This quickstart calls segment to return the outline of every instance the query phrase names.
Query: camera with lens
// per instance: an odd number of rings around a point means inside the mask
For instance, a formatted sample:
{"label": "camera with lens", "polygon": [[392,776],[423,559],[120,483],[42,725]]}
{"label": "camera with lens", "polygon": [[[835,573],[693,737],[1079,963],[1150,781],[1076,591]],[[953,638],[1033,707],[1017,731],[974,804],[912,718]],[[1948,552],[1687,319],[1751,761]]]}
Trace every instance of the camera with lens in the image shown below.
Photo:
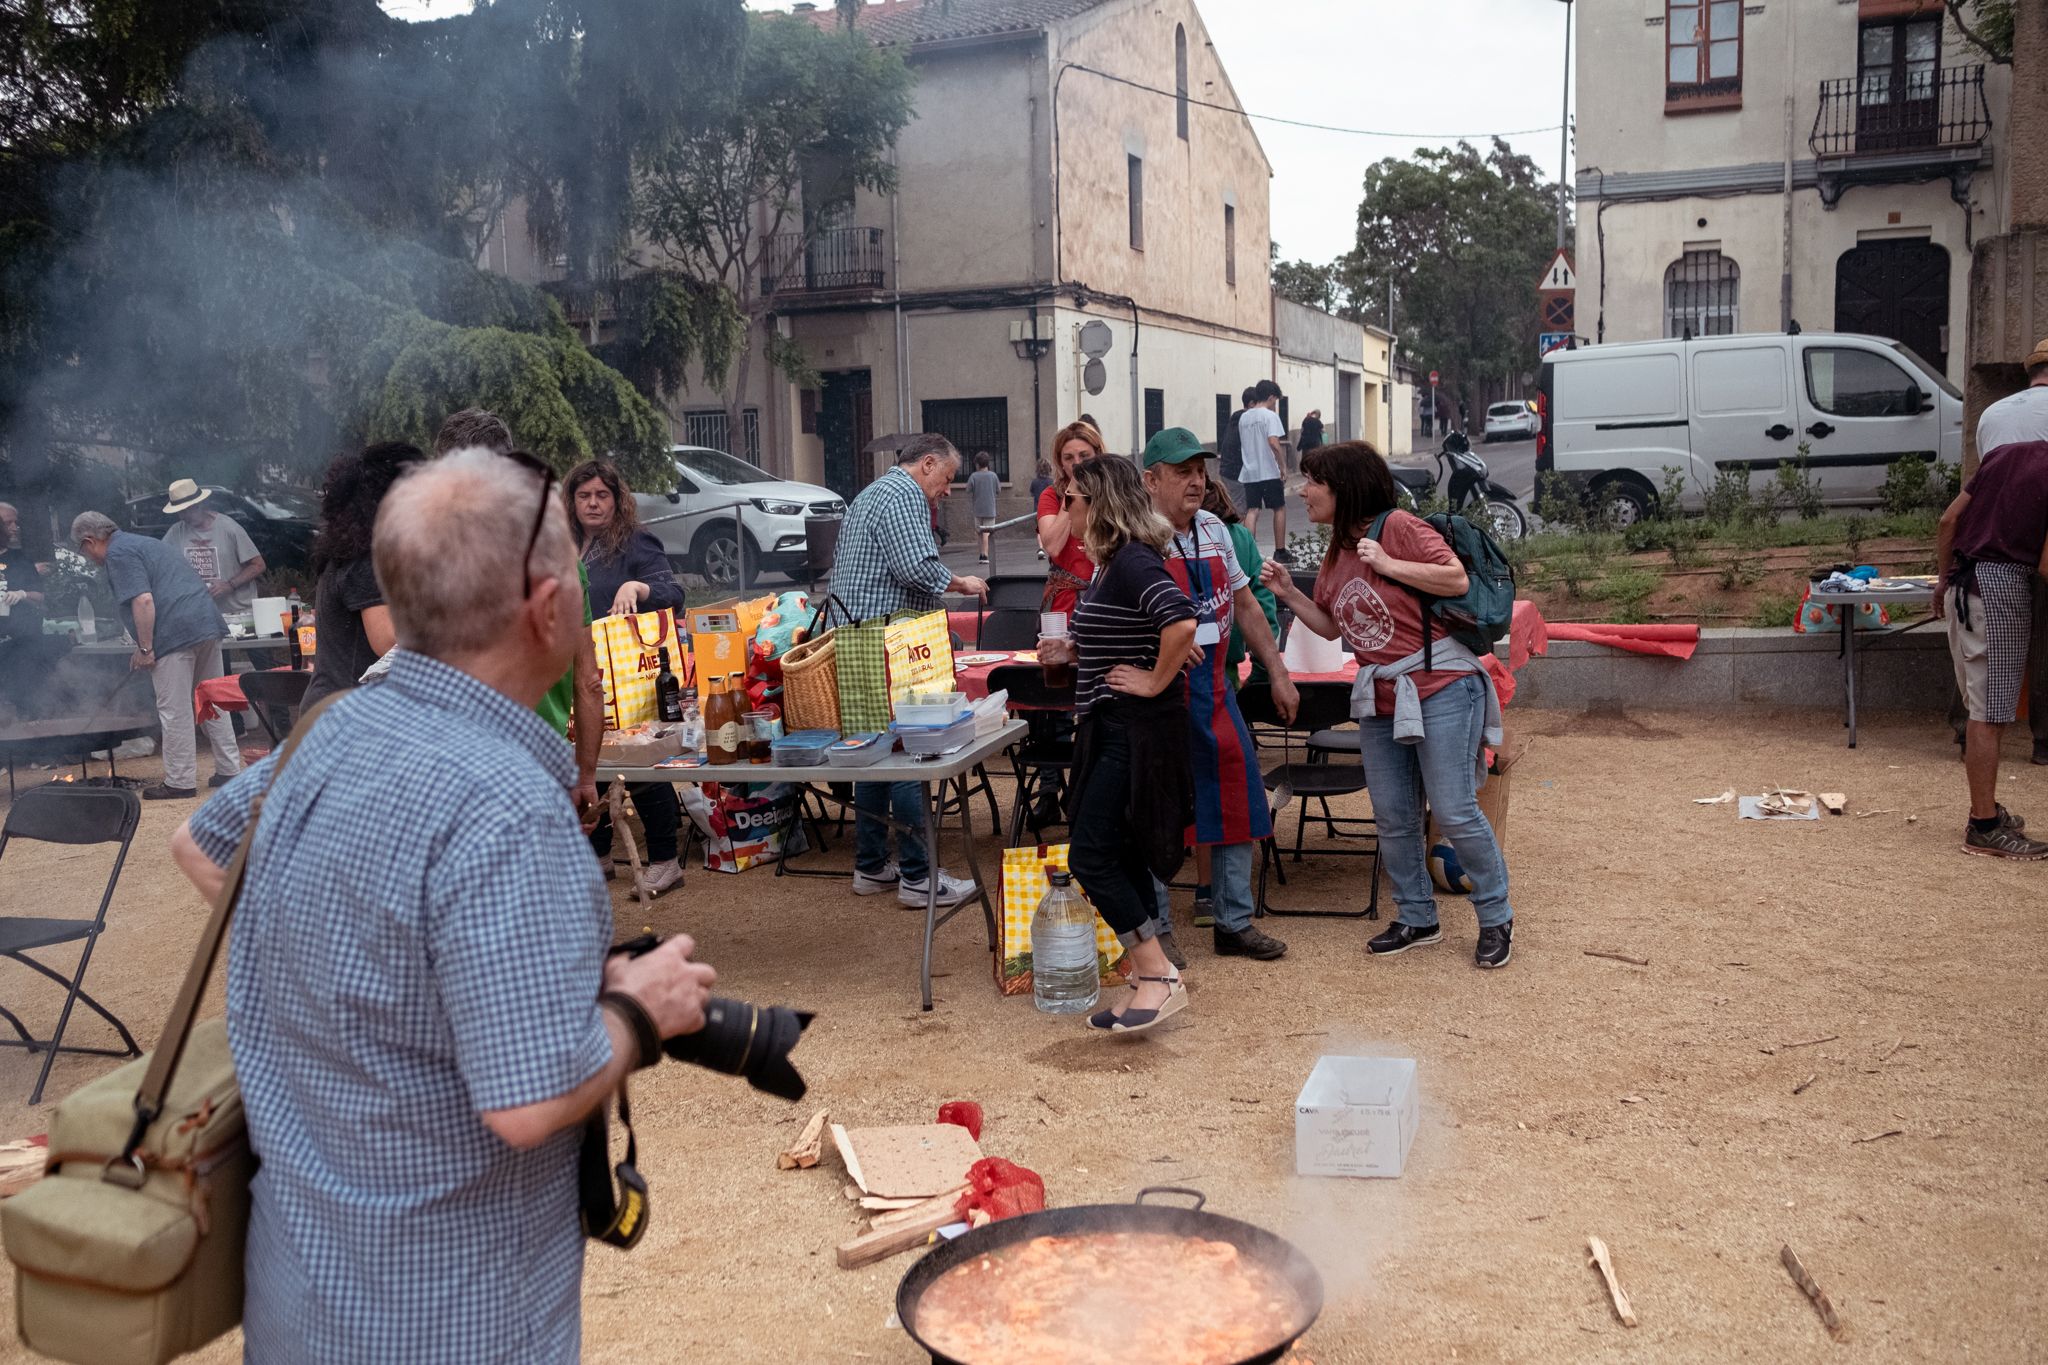
{"label": "camera with lens", "polygon": [[[755,1088],[794,1103],[806,1094],[806,1083],[790,1061],[790,1054],[815,1014],[781,1006],[761,1007],[748,1002],[714,996],[706,1002],[704,1028],[694,1033],[664,1040],[663,1049],[670,1058],[745,1079]],[[663,939],[650,932],[614,946],[611,953],[639,957],[659,946]]]}
{"label": "camera with lens", "polygon": [[[802,1099],[808,1086],[789,1058],[815,1014],[779,1006],[764,1007],[731,998],[713,997],[706,1002],[704,1026],[696,1032],[663,1040],[662,1050],[669,1058],[746,1079],[752,1087],[792,1102]],[[625,1155],[608,1176],[609,1134],[605,1111],[601,1106],[586,1125],[579,1161],[579,1195],[586,1235],[626,1250],[637,1244],[646,1227],[649,1210],[649,1188],[637,1169],[637,1148],[626,1091],[622,1087],[618,1102],[620,1120],[628,1135]],[[611,953],[638,957],[657,948],[663,939],[649,932],[613,946]]]}

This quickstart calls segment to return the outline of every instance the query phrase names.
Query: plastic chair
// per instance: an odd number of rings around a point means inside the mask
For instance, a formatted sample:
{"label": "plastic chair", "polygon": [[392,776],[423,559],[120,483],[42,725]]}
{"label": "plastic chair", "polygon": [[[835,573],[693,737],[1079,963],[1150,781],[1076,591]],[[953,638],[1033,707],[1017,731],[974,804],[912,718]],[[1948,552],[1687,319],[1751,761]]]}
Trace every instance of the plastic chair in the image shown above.
{"label": "plastic chair", "polygon": [[[245,698],[274,746],[280,745],[296,723],[298,709],[313,677],[310,672],[287,669],[274,670],[254,670],[237,675]],[[281,733],[275,718],[279,714],[285,719]]]}
{"label": "plastic chair", "polygon": [[[0,1005],[0,1013],[20,1037],[0,1040],[0,1045],[46,1052],[43,1064],[28,1103],[39,1104],[57,1052],[125,1058],[142,1054],[127,1027],[81,986],[139,821],[140,801],[135,792],[124,788],[71,786],[60,783],[41,786],[19,795],[0,830],[0,858],[16,839],[67,845],[113,843],[119,846],[93,919],[75,919],[17,916],[0,917],[0,954],[67,988],[52,1036],[47,1040],[34,1037],[14,1012]],[[62,1044],[74,1004],[80,1002],[106,1020],[121,1038],[123,1048],[82,1047]],[[28,950],[55,946],[84,939],[84,947],[70,978],[27,955]]]}
{"label": "plastic chair", "polygon": [[987,579],[989,591],[984,605],[987,611],[1011,609],[1026,610],[1036,613],[1044,599],[1047,583],[1046,574],[1032,576],[1009,575]]}
{"label": "plastic chair", "polygon": [[[1050,799],[1058,816],[1058,801],[1074,760],[1073,730],[1074,686],[1054,688],[1047,685],[1042,667],[1011,663],[990,670],[989,692],[1008,691],[1010,707],[1021,711],[1031,730],[1009,751],[1016,783],[1006,847],[1021,847],[1027,809]],[[1067,823],[1062,817],[1034,825],[1036,833]]]}
{"label": "plastic chair", "polygon": [[[1269,905],[1265,887],[1269,867],[1277,873],[1281,886],[1287,884],[1274,838],[1263,843],[1257,903],[1261,914],[1377,918],[1379,853],[1375,822],[1369,817],[1335,817],[1329,806],[1330,798],[1368,790],[1362,764],[1313,761],[1305,749],[1300,763],[1292,759],[1292,735],[1311,735],[1349,721],[1350,684],[1337,682],[1299,683],[1300,703],[1293,723],[1283,721],[1273,703],[1269,683],[1249,684],[1238,693],[1238,704],[1246,722],[1281,731],[1283,762],[1263,771],[1264,786],[1273,799],[1276,834],[1281,809],[1298,798],[1297,829],[1293,852],[1296,863],[1306,856],[1368,857],[1373,860],[1368,901],[1365,910],[1287,910]],[[1333,837],[1372,837],[1371,849],[1303,849],[1308,801],[1321,804],[1321,821]],[[1343,834],[1339,827],[1374,833]]]}
{"label": "plastic chair", "polygon": [[983,650],[1026,650],[1034,648],[1039,637],[1040,625],[1039,613],[1035,609],[1027,610],[1007,608],[990,612],[981,618],[977,648]]}

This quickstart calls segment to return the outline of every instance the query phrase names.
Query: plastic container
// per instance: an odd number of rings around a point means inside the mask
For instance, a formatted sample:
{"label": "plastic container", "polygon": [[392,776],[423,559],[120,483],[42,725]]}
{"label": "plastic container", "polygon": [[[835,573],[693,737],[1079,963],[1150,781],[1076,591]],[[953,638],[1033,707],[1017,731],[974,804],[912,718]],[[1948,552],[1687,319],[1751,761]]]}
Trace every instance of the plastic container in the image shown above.
{"label": "plastic container", "polygon": [[772,742],[772,759],[775,767],[811,767],[826,766],[827,752],[840,741],[838,731],[826,729],[803,730],[778,738]]}
{"label": "plastic container", "polygon": [[976,737],[976,719],[971,710],[949,725],[912,726],[899,724],[891,729],[901,743],[905,753],[912,755],[931,755],[945,753],[971,742]]}
{"label": "plastic container", "polygon": [[894,734],[857,733],[845,735],[826,750],[826,762],[828,766],[838,768],[859,768],[873,765],[886,759],[894,749]]}
{"label": "plastic container", "polygon": [[893,711],[895,724],[899,727],[939,727],[951,725],[971,709],[969,700],[963,691],[911,693],[895,704]]}
{"label": "plastic container", "polygon": [[1031,927],[1034,1001],[1038,1011],[1053,1014],[1080,1014],[1094,1008],[1099,995],[1100,979],[1095,930],[1097,914],[1066,871],[1048,871],[1049,888],[1033,915]]}

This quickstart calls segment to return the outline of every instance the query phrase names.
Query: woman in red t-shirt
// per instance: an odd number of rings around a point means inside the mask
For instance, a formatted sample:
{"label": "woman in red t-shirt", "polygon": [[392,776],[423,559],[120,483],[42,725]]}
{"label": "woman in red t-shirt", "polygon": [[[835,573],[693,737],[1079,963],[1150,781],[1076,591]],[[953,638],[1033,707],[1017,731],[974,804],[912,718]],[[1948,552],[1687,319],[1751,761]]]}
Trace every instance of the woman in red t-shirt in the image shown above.
{"label": "woman in red t-shirt", "polygon": [[[1431,629],[1433,670],[1413,666],[1397,677],[1414,685],[1424,731],[1419,739],[1395,738],[1396,678],[1378,677],[1370,715],[1354,691],[1363,760],[1380,844],[1399,909],[1396,923],[1369,942],[1369,952],[1382,956],[1441,941],[1426,844],[1423,796],[1474,889],[1470,895],[1480,924],[1477,966],[1504,967],[1511,956],[1512,915],[1504,856],[1477,800],[1490,684],[1468,651]],[[1311,598],[1298,591],[1285,567],[1268,562],[1261,576],[1302,625],[1350,648],[1362,667],[1403,665],[1423,649],[1424,597],[1456,598],[1468,589],[1468,574],[1445,541],[1426,521],[1396,507],[1396,490],[1386,462],[1370,444],[1356,440],[1321,448],[1303,457],[1303,498],[1310,522],[1331,527],[1331,538]]]}
{"label": "woman in red t-shirt", "polygon": [[1072,534],[1064,504],[1075,464],[1106,453],[1101,436],[1091,424],[1078,421],[1059,430],[1051,444],[1052,484],[1040,494],[1036,510],[1039,541],[1050,562],[1047,587],[1041,610],[1072,613],[1081,590],[1092,580],[1095,568],[1079,538]]}

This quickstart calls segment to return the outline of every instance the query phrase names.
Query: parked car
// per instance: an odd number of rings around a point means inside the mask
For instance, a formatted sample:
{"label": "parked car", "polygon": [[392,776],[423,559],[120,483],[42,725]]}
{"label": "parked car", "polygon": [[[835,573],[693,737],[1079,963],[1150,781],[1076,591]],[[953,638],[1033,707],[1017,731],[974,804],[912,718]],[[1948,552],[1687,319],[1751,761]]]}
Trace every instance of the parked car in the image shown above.
{"label": "parked car", "polygon": [[[234,520],[247,532],[270,571],[309,572],[318,512],[316,498],[293,490],[268,487],[242,492],[215,485],[205,485],[212,493],[205,506]],[[166,495],[160,490],[149,495],[128,500],[125,506],[126,527],[135,533],[161,538],[177,517],[164,511]]]}
{"label": "parked car", "polygon": [[1488,407],[1484,418],[1483,441],[1487,443],[1507,439],[1526,440],[1538,435],[1539,423],[1536,412],[1525,399],[1494,403]]}
{"label": "parked car", "polygon": [[1554,471],[1607,508],[1617,524],[1627,524],[1654,511],[1667,467],[1684,470],[1683,508],[1697,510],[1723,470],[1747,469],[1754,492],[1775,480],[1779,465],[1803,459],[1828,506],[1877,506],[1889,465],[1908,453],[1932,461],[1961,462],[1963,434],[1963,396],[1946,377],[1898,341],[1860,334],[1809,332],[1749,334],[1601,345],[1549,353],[1541,363],[1537,474]]}
{"label": "parked car", "polygon": [[635,495],[639,518],[660,541],[676,570],[697,574],[720,587],[738,584],[743,560],[750,580],[764,569],[799,576],[806,570],[806,517],[843,516],[846,503],[829,488],[784,480],[726,452],[702,446],[673,446],[676,477],[673,492]]}

